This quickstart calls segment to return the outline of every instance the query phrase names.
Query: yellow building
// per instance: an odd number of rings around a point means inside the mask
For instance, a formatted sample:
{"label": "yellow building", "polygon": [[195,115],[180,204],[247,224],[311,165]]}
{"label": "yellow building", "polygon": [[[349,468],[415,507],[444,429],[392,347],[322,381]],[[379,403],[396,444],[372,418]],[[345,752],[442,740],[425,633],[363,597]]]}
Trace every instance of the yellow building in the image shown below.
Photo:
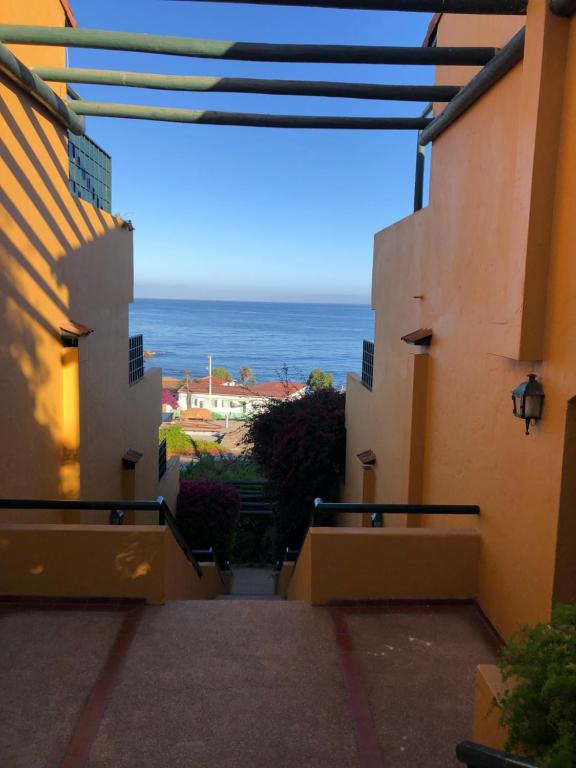
{"label": "yellow building", "polygon": [[[376,316],[372,381],[349,375],[347,391],[347,464],[344,500],[420,504],[478,504],[481,512],[475,523],[455,517],[388,518],[384,524],[447,528],[476,525],[481,539],[478,588],[478,602],[497,629],[506,637],[520,625],[548,619],[553,602],[576,600],[575,432],[576,428],[576,281],[572,227],[576,206],[576,166],[573,136],[576,125],[576,23],[553,14],[545,0],[530,0],[526,19],[437,15],[426,44],[503,46],[526,23],[524,57],[433,140],[428,206],[375,235],[372,300]],[[511,391],[534,372],[545,390],[543,416],[525,436],[524,424],[512,414]],[[439,67],[436,83],[466,82],[471,71],[453,67]],[[365,468],[356,455],[371,449],[377,458],[373,468]]]}
{"label": "yellow building", "polygon": [[[0,74],[0,262],[1,275],[0,354],[2,393],[0,412],[3,440],[0,462],[0,498],[153,499],[166,488],[159,488],[158,425],[161,418],[161,370],[143,370],[141,337],[129,340],[128,307],[133,297],[133,241],[131,224],[109,213],[110,157],[87,138],[74,136],[3,70]],[[37,24],[60,26],[76,24],[66,3],[54,0],[23,3],[1,0],[0,17],[3,23]],[[39,64],[64,65],[64,47],[10,46],[10,50],[29,68]],[[3,519],[23,520],[24,513],[3,512]],[[65,100],[67,86],[54,83],[54,91]],[[72,179],[84,179],[82,187]]]}

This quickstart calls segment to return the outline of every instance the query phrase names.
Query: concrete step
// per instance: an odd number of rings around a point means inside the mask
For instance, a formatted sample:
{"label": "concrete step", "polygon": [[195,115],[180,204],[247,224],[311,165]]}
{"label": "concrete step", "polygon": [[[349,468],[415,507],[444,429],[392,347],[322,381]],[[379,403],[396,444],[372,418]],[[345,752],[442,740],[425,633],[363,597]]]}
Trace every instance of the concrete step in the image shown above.
{"label": "concrete step", "polygon": [[263,594],[262,595],[256,594],[230,594],[226,595],[220,595],[215,598],[217,600],[251,601],[255,600],[268,601],[275,601],[282,600],[281,596],[277,595]]}

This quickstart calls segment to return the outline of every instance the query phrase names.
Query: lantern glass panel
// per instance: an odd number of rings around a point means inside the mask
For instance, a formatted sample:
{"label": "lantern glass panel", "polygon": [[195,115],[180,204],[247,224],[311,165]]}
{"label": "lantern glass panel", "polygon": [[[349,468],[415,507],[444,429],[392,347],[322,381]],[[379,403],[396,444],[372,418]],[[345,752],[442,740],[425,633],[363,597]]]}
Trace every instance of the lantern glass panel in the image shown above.
{"label": "lantern glass panel", "polygon": [[525,418],[530,418],[539,419],[541,415],[541,410],[542,400],[541,396],[537,395],[527,395],[525,398]]}
{"label": "lantern glass panel", "polygon": [[514,414],[520,418],[524,418],[524,398],[520,395],[514,395],[513,399],[514,403]]}

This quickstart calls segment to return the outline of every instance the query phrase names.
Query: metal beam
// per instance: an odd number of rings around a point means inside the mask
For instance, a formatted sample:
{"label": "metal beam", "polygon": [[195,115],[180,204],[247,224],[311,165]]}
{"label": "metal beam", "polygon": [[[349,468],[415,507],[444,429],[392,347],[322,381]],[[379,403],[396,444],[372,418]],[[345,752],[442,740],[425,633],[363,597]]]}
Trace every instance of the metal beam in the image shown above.
{"label": "metal beam", "polygon": [[525,28],[522,28],[499,53],[496,57],[475,76],[429,125],[421,134],[420,144],[424,146],[434,140],[466,111],[485,93],[497,82],[509,72],[523,57],[524,52]]}
{"label": "metal beam", "polygon": [[80,115],[134,119],[214,125],[261,127],[271,128],[314,129],[417,130],[424,128],[430,121],[420,117],[412,117],[404,118],[305,116],[258,114],[209,111],[156,107],[136,105],[73,101],[69,106],[75,113]]}
{"label": "metal beam", "polygon": [[218,2],[305,7],[315,7],[335,9],[394,11],[407,11],[433,13],[437,12],[454,13],[478,14],[519,15],[526,13],[527,0],[178,0],[190,2]]}
{"label": "metal beam", "polygon": [[65,102],[56,95],[42,79],[32,72],[4,46],[0,42],[0,71],[24,90],[62,123],[67,128],[76,134],[83,135],[85,128],[85,123],[84,119],[71,111]]}
{"label": "metal beam", "polygon": [[396,64],[461,65],[482,66],[493,58],[499,49],[490,47],[473,48],[457,47],[408,47],[290,44],[273,44],[214,40],[101,30],[55,27],[15,25],[0,25],[0,40],[8,43],[89,48],[143,52],[205,58],[234,60],[323,63],[372,64]]}
{"label": "metal beam", "polygon": [[33,70],[44,81],[133,87],[177,91],[210,92],[227,92],[330,97],[380,100],[448,102],[459,92],[460,86],[410,85],[389,85],[362,83],[282,80],[192,76],[181,76],[58,67],[38,67]]}

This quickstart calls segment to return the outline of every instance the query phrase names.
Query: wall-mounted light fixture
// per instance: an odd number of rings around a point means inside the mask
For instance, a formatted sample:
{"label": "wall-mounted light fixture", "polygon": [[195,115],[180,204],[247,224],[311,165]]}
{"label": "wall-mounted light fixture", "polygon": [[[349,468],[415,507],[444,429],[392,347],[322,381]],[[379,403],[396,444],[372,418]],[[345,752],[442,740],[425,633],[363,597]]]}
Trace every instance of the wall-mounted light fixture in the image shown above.
{"label": "wall-mounted light fixture", "polygon": [[513,390],[512,395],[514,416],[524,420],[526,425],[526,435],[528,435],[530,424],[540,420],[542,416],[543,404],[545,395],[542,385],[537,379],[536,374],[529,374],[528,379]]}

